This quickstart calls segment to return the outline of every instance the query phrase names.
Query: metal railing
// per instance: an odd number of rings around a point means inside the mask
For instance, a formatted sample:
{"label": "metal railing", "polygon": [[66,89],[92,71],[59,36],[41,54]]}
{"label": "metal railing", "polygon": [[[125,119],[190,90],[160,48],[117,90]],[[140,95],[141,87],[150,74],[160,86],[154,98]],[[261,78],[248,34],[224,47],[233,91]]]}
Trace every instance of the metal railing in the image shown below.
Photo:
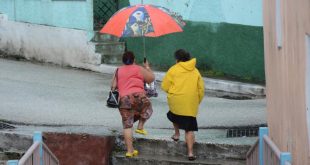
{"label": "metal railing", "polygon": [[251,147],[246,156],[247,161],[247,165],[291,165],[291,154],[287,152],[281,152],[279,149],[270,138],[268,135],[268,128],[262,126],[259,130],[259,138],[257,142]]}
{"label": "metal railing", "polygon": [[259,160],[258,156],[259,152],[259,141],[257,138],[257,141],[255,143],[250,149],[247,153],[246,155],[246,159],[247,165],[259,165]]}
{"label": "metal railing", "polygon": [[34,142],[32,145],[27,151],[21,159],[19,160],[18,165],[32,165],[36,163],[34,162],[39,162],[40,164],[40,142]]}
{"label": "metal railing", "polygon": [[45,143],[42,143],[43,147],[43,161],[44,165],[59,165],[59,162],[57,158],[50,150]]}
{"label": "metal railing", "polygon": [[263,155],[264,159],[264,164],[269,164],[280,165],[280,156],[281,152],[278,148],[271,140],[267,135],[264,135],[263,138],[264,139],[263,141],[264,145],[263,143],[264,153],[263,151],[264,157]]}
{"label": "metal railing", "polygon": [[51,151],[43,141],[42,138],[42,133],[40,132],[35,132],[33,139],[33,143],[31,146],[22,157],[20,160],[9,160],[7,163],[7,165],[59,165],[59,162],[57,158]]}

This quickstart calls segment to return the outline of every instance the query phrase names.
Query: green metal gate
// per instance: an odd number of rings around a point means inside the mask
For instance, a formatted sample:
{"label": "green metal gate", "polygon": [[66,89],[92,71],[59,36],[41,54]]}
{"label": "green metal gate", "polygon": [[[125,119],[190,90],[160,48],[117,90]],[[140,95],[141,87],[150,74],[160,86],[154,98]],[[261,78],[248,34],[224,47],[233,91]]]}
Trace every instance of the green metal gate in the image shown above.
{"label": "green metal gate", "polygon": [[103,27],[103,26],[109,19],[119,8],[119,0],[93,0],[94,21],[94,30],[98,30]]}

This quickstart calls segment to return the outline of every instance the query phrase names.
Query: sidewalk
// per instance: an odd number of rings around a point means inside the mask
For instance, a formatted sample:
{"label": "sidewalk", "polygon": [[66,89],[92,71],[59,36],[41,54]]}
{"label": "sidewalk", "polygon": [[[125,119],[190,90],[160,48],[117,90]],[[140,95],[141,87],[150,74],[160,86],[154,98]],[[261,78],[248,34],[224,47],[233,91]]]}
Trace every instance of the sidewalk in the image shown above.
{"label": "sidewalk", "polygon": [[[106,108],[105,101],[110,87],[111,75],[116,67],[101,65],[100,67],[94,68],[108,74],[100,74],[100,73],[67,68],[63,68],[53,65],[32,63],[25,61],[16,61],[4,59],[0,59],[0,100],[3,102],[0,105],[0,119],[11,122],[35,125],[66,126],[70,125],[97,126],[102,126],[117,129],[121,129],[121,119],[117,109]],[[208,128],[231,127],[255,125],[266,124],[266,115],[265,111],[266,107],[265,99],[243,100],[233,100],[211,97],[207,94],[202,102],[197,119],[200,128]],[[159,129],[166,128],[172,129],[171,123],[167,120],[166,115],[168,108],[165,93],[159,89],[159,96],[156,98],[152,98],[154,112],[151,118],[146,125],[147,128]],[[211,85],[206,84],[207,87]]]}
{"label": "sidewalk", "polygon": [[[265,96],[265,86],[253,84],[244,83],[240,82],[225,80],[216,79],[208,78],[204,77],[206,91],[213,95],[213,96],[217,96],[219,97],[224,95],[239,96],[243,96],[251,98],[264,98]],[[116,69],[116,66],[109,65],[105,64],[101,64],[101,65],[97,67],[91,66],[88,67],[88,69],[98,72],[110,74],[113,74]],[[157,81],[162,81],[163,77],[165,76],[165,72],[162,72],[154,71],[156,78]]]}

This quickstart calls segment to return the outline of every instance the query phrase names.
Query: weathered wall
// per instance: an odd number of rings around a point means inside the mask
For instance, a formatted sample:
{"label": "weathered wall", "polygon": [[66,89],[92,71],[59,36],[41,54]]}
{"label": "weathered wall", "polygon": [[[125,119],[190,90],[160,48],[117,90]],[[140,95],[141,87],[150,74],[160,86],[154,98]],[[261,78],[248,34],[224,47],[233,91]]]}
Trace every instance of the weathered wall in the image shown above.
{"label": "weathered wall", "polygon": [[[155,38],[146,38],[146,51],[147,57],[152,64],[161,69],[167,69],[176,62],[173,56],[174,51],[180,48],[186,49],[191,52],[192,56],[197,58],[197,66],[204,70],[213,68],[212,69],[233,75],[237,75],[243,77],[253,77],[259,80],[264,80],[264,73],[263,44],[262,27],[252,27],[240,25],[223,23],[213,23],[193,22],[187,21],[183,33],[177,33]],[[126,38],[128,49],[133,51],[137,54],[137,58],[142,62],[143,50],[142,48],[143,42],[141,38]]]}
{"label": "weathered wall", "polygon": [[28,59],[34,59],[45,62],[50,62],[62,65],[67,65],[75,67],[82,67],[89,64],[95,65],[100,63],[101,57],[100,55],[95,53],[95,48],[92,44],[87,42],[87,32],[83,30],[79,30],[64,28],[40,25],[25,23],[10,21],[7,20],[5,15],[1,13],[0,18],[0,50],[5,52],[11,55],[19,55],[24,57]]}
{"label": "weathered wall", "polygon": [[0,12],[8,15],[9,20],[13,21],[24,22],[62,27],[80,29],[91,31],[93,30],[93,0],[77,1],[69,1],[39,0],[41,1],[35,0],[0,0]]}
{"label": "weathered wall", "polygon": [[[177,49],[184,48],[190,51],[194,57],[198,58],[198,67],[201,69],[211,69],[224,72],[226,74],[238,76],[244,78],[254,78],[258,80],[265,80],[264,69],[263,45],[262,10],[262,0],[256,0],[251,1],[245,0],[190,0],[166,1],[144,0],[144,3],[152,4],[166,7],[182,15],[186,22],[183,33],[170,34],[170,35],[157,38],[146,38],[146,52],[152,64],[156,67],[162,67],[165,69],[174,63],[173,52]],[[142,40],[138,38],[126,39],[127,43],[128,49],[136,52],[140,58],[143,51]],[[142,2],[139,0],[130,0],[131,5]]]}
{"label": "weathered wall", "polygon": [[8,15],[9,18],[13,20],[15,19],[15,15],[14,8],[15,7],[13,2],[15,1],[9,0],[1,0],[0,3],[0,13],[6,13],[4,14]]}
{"label": "weathered wall", "polygon": [[[175,34],[157,38],[151,38],[146,40],[147,54],[153,65],[165,70],[174,63],[172,55],[175,50],[180,48],[184,48],[190,51],[194,57],[198,58],[198,67],[203,70],[210,69],[223,72],[227,74],[245,78],[254,78],[258,80],[264,80],[263,53],[263,42],[261,8],[261,0],[176,0],[159,1],[155,0],[144,0],[145,3],[149,3],[166,7],[178,12],[183,16],[187,23],[183,33]],[[84,59],[80,63],[88,62],[93,63],[93,60],[84,60],[95,56],[86,52],[85,47],[79,46],[76,50],[77,54],[73,55],[72,50],[60,50],[66,48],[59,45],[68,45],[69,49],[75,45],[83,45],[93,37],[93,0],[80,1],[26,0],[0,0],[0,12],[4,13],[8,15],[9,20],[13,21],[26,22],[67,28],[71,28],[84,30],[84,32],[80,31],[82,35],[87,31],[87,37],[84,41],[79,37],[61,33],[57,33],[57,28],[50,27],[48,32],[54,34],[52,35],[34,32],[36,37],[29,39],[30,42],[22,42],[27,45],[27,58],[38,57],[42,60],[50,61],[55,58],[58,63],[72,64],[82,58]],[[126,40],[128,49],[135,51],[138,55],[138,60],[141,60],[142,48],[142,42],[140,38]],[[32,41],[41,37],[40,42],[44,41],[50,45],[57,45],[57,51],[53,48],[46,47],[47,52],[44,52],[40,44],[30,46],[36,49],[29,48]],[[25,32],[24,28],[14,26],[17,32],[11,40],[14,41],[18,38],[23,38],[30,35],[21,33],[21,31]],[[119,7],[140,3],[140,0],[122,0]],[[18,49],[13,52],[15,53],[19,51],[20,46],[13,47]],[[62,29],[65,33],[71,31],[70,29]],[[66,61],[60,62],[59,56]],[[83,53],[87,55],[84,57],[80,56]],[[2,49],[7,46],[1,45]],[[61,38],[63,41],[55,40]],[[79,52],[80,48],[85,50]],[[26,28],[27,33],[30,28]],[[17,45],[22,45],[18,41]]]}
{"label": "weathered wall", "polygon": [[310,34],[310,17],[309,13],[310,7],[310,0],[280,0],[280,17],[283,41],[281,50],[277,47],[276,34],[276,6],[275,1],[264,0],[264,33],[266,81],[267,93],[267,113],[268,125],[270,129],[270,135],[272,139],[280,149],[282,151],[287,151],[292,153],[293,160],[292,164],[297,165],[310,165],[310,160],[309,143],[308,138],[306,112],[306,91],[305,87],[306,77],[306,45],[305,41],[306,34]]}
{"label": "weathered wall", "polygon": [[[184,19],[189,21],[208,22],[216,23],[225,22],[227,23],[238,24],[256,26],[262,26],[262,0],[250,0],[252,1],[246,0],[169,0],[165,1],[151,0],[144,0],[144,4],[152,4],[165,7],[170,9],[175,12],[179,13]],[[140,4],[142,0],[130,0],[130,4]]]}

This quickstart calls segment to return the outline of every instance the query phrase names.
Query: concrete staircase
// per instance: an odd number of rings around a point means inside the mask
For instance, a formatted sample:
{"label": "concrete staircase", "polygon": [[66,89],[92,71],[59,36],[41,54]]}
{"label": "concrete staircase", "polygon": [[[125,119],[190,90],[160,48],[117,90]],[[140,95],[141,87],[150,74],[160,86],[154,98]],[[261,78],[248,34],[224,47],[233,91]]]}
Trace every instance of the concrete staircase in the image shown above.
{"label": "concrete staircase", "polygon": [[7,160],[15,160],[20,159],[27,150],[31,145],[32,144],[32,140],[31,136],[14,134],[9,132],[5,133],[2,132],[0,135],[0,165],[6,165]]}
{"label": "concrete staircase", "polygon": [[[77,160],[87,165],[95,163],[88,163],[94,160],[100,164],[127,165],[213,165],[246,165],[245,158],[246,153],[255,142],[258,137],[242,137],[226,138],[227,130],[209,129],[200,129],[196,136],[196,143],[193,149],[198,160],[192,161],[187,161],[186,146],[184,141],[184,137],[181,131],[181,142],[173,142],[170,138],[172,130],[167,129],[149,129],[150,134],[146,136],[135,134],[134,146],[139,152],[139,156],[132,158],[126,158],[124,141],[122,135],[114,132],[108,136],[98,135],[92,137],[102,145],[112,146],[108,147],[93,144],[94,140],[89,138],[91,136],[85,133],[79,134],[84,131],[86,127],[73,128],[75,127],[59,127],[55,128],[47,127],[40,127],[40,129],[50,132],[56,131],[55,135],[61,139],[53,139],[45,133],[44,138],[51,150],[60,149],[62,154],[65,159],[58,159],[63,161],[67,158],[70,163],[61,163],[69,165],[74,164],[70,158],[73,155],[74,149],[81,150],[81,145],[90,150],[86,150],[90,153],[101,151],[99,155],[91,154],[88,157],[83,154]],[[13,131],[0,131],[0,165],[5,165],[6,160],[19,159],[32,144],[32,134],[38,127],[25,126],[18,128]],[[81,138],[73,140],[70,138],[75,132],[78,133],[77,136]],[[91,131],[100,132],[101,128],[92,128]],[[64,133],[60,132],[67,132],[70,130],[68,136],[63,137]],[[106,157],[101,153],[106,152],[109,154]],[[104,140],[107,136],[109,140]],[[107,158],[104,162],[103,157]],[[65,141],[69,142],[66,145]],[[114,154],[110,155],[111,151]],[[109,158],[111,158],[109,163]]]}
{"label": "concrete staircase", "polygon": [[112,158],[112,165],[159,165],[194,165],[198,164],[205,165],[245,165],[245,156],[251,145],[243,144],[227,144],[205,143],[196,143],[194,148],[197,158],[195,161],[188,161],[186,155],[186,146],[184,142],[176,142],[164,140],[144,139],[136,139],[134,144],[135,148],[139,150],[139,156],[132,158],[126,158],[124,155],[125,151],[121,151],[115,152]]}
{"label": "concrete staircase", "polygon": [[24,153],[24,151],[3,151],[5,152],[0,152],[0,165],[6,165],[6,162],[9,160],[16,160],[21,158]]}
{"label": "concrete staircase", "polygon": [[120,39],[114,36],[106,34],[102,34],[97,31],[96,31],[94,36],[91,42],[95,44],[96,52],[97,53],[101,54],[101,63],[112,64],[121,64],[122,62],[122,54],[124,53],[125,49],[125,42],[121,42],[119,41]]}

